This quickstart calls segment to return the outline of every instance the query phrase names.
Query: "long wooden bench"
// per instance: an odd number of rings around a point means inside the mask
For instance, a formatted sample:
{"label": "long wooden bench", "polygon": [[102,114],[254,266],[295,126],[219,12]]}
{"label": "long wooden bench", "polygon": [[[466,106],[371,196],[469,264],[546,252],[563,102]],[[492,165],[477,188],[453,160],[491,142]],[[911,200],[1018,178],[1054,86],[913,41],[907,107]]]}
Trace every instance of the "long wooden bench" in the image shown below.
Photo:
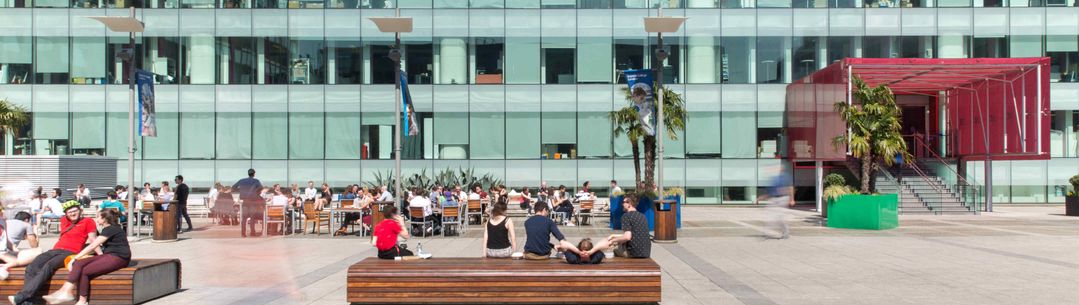
{"label": "long wooden bench", "polygon": [[[91,280],[90,304],[140,304],[179,291],[181,286],[181,265],[179,259],[133,259],[129,267],[124,268]],[[0,292],[6,303],[6,297],[17,293],[22,289],[25,277],[25,267],[18,267],[11,270],[8,280],[0,281]],[[37,292],[42,295],[58,290],[63,284],[68,273],[67,268],[61,268],[53,275],[48,288],[44,287]]]}
{"label": "long wooden bench", "polygon": [[352,265],[348,270],[347,283],[347,301],[356,304],[417,303],[524,303],[603,304],[620,303],[649,304],[661,302],[661,269],[652,259],[626,259],[614,258],[597,265],[570,265],[561,260],[534,261],[522,260],[474,258],[440,258],[406,261],[383,260],[371,257]]}

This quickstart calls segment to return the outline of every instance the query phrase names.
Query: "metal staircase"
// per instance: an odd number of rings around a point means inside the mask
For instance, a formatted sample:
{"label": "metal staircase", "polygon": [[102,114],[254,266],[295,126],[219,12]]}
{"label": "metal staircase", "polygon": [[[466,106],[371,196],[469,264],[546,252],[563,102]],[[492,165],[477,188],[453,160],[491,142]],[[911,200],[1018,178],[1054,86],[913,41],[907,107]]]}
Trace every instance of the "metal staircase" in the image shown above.
{"label": "metal staircase", "polygon": [[[984,199],[980,186],[966,179],[955,170],[955,164],[942,158],[919,139],[915,139],[916,149],[921,149],[926,156],[888,169],[876,169],[876,190],[882,193],[898,193],[899,200],[898,209],[900,214],[976,214],[980,212]],[[858,159],[851,158],[847,164],[858,164]]]}

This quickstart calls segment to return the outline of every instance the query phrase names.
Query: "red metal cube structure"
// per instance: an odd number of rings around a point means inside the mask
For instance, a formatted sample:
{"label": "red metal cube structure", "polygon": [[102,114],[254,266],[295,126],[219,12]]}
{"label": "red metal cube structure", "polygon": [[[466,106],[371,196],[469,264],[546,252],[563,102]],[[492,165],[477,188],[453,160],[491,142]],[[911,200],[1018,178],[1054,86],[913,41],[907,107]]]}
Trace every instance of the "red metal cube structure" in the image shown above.
{"label": "red metal cube structure", "polygon": [[847,159],[846,143],[833,144],[836,138],[847,132],[847,127],[833,107],[836,102],[858,103],[851,98],[852,76],[858,76],[870,86],[887,84],[900,100],[905,96],[915,96],[927,100],[924,132],[940,140],[933,144],[933,152],[943,158],[960,162],[975,160],[1045,160],[1049,158],[1049,132],[1050,124],[1049,97],[1049,58],[978,58],[946,59],[910,58],[846,58],[788,85],[786,98],[787,142],[787,157],[794,162],[817,161],[842,161]]}

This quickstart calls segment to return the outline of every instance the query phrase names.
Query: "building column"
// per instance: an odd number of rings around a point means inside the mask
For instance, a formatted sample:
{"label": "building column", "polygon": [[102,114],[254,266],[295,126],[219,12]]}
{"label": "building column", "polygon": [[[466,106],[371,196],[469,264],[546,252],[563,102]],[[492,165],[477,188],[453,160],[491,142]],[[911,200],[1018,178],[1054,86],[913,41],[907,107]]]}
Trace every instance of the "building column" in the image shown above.
{"label": "building column", "polygon": [[716,52],[714,42],[715,38],[711,36],[690,36],[688,39],[688,52],[687,61],[688,72],[687,83],[716,83]]}
{"label": "building column", "polygon": [[467,50],[464,38],[442,38],[440,41],[439,56],[438,61],[439,65],[438,69],[438,84],[463,84],[467,83]]}

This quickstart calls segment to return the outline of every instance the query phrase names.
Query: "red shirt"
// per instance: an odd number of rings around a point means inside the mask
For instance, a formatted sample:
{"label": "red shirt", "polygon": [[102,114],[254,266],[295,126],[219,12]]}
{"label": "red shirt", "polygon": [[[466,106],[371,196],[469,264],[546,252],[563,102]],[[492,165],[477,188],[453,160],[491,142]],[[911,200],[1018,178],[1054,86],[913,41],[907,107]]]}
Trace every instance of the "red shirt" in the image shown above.
{"label": "red shirt", "polygon": [[376,248],[379,250],[387,250],[393,248],[397,243],[397,236],[402,230],[400,225],[395,219],[385,219],[376,226],[374,230],[374,236],[377,238],[376,243]]}
{"label": "red shirt", "polygon": [[[74,224],[66,217],[61,217],[60,227],[61,232],[67,232],[62,234],[52,249],[61,249],[76,253],[80,252],[83,248],[87,241],[89,234],[96,233],[96,225],[92,218],[82,218],[78,223]],[[75,227],[68,230],[73,224]]]}

